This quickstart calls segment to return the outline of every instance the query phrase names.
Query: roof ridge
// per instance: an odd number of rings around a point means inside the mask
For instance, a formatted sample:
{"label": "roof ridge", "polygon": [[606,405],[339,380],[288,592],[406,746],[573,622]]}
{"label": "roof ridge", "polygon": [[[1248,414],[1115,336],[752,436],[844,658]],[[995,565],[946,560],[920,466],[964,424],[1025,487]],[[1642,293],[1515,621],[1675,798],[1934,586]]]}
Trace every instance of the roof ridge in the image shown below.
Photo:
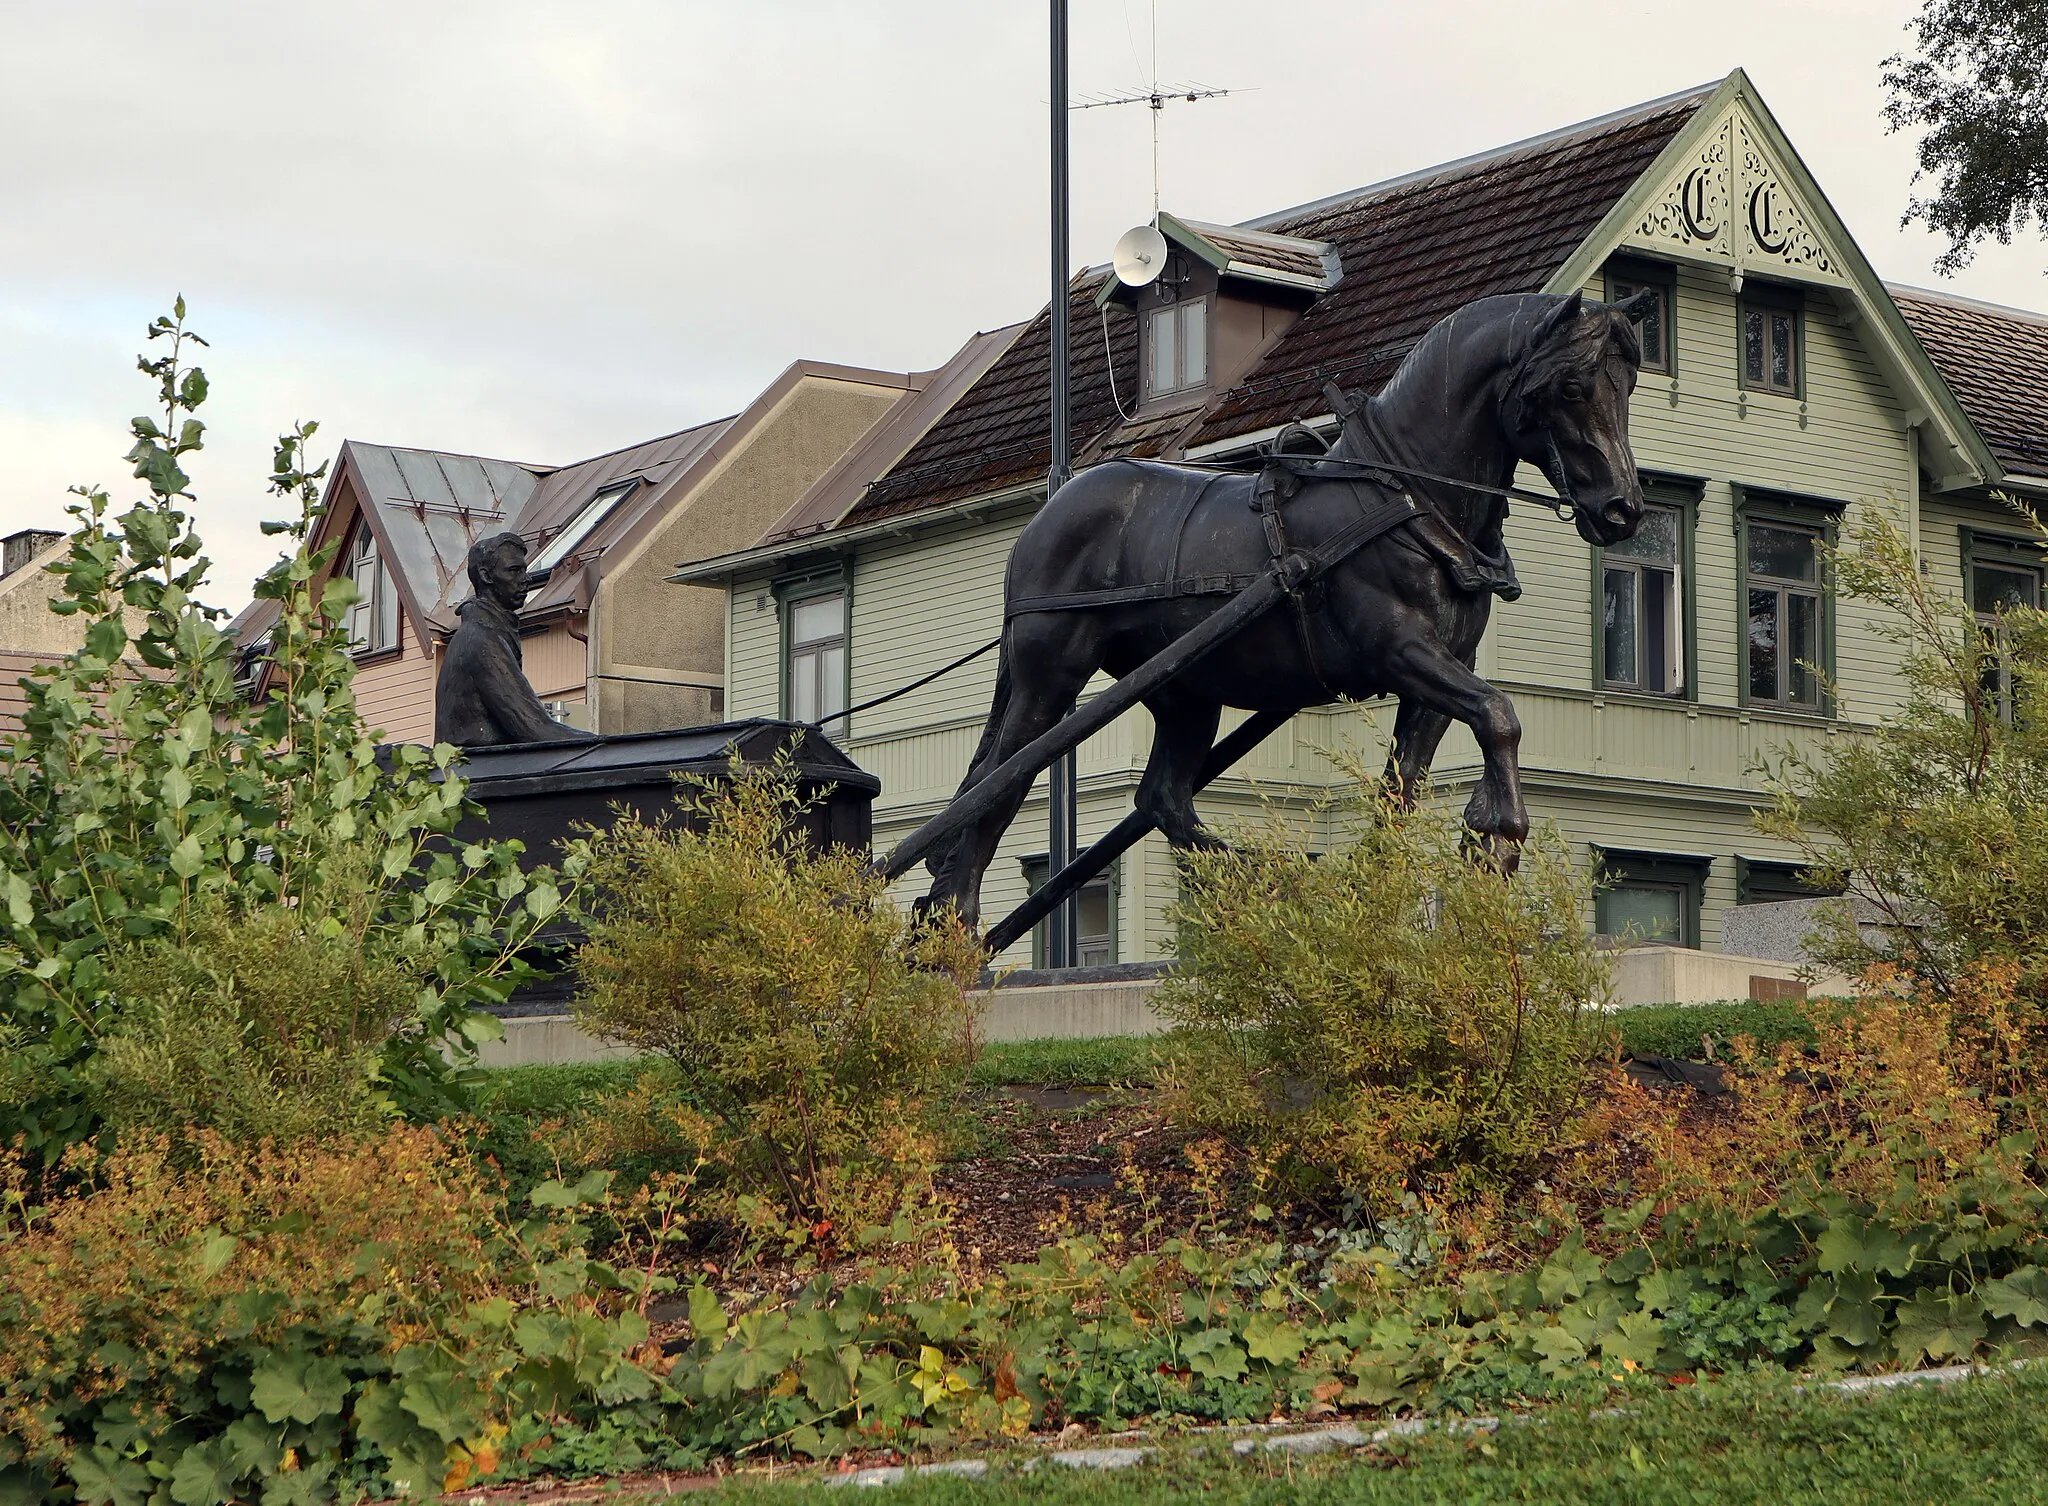
{"label": "roof ridge", "polygon": [[581,467],[634,450],[647,447],[686,435],[732,423],[740,414],[734,413],[715,419],[685,426],[680,429],[616,447],[561,465],[550,467],[550,471],[564,471]]}
{"label": "roof ridge", "polygon": [[343,441],[344,445],[391,452],[403,452],[449,459],[458,459],[511,465],[544,476],[564,468],[556,464],[517,461],[498,456],[488,456],[471,452],[442,451],[414,445],[397,445],[351,438]]}
{"label": "roof ridge", "polygon": [[1971,297],[1945,289],[1933,289],[1905,283],[1888,281],[1883,285],[1894,295],[1901,294],[1934,302],[1970,308],[1990,313],[2012,316],[2026,323],[2048,326],[2048,313]]}
{"label": "roof ridge", "polygon": [[1486,150],[1423,168],[1295,206],[1250,218],[1230,228],[1263,231],[1274,225],[1423,182],[1510,159],[1519,154],[1670,107],[1688,99],[1708,97],[1726,81],[1718,79]]}

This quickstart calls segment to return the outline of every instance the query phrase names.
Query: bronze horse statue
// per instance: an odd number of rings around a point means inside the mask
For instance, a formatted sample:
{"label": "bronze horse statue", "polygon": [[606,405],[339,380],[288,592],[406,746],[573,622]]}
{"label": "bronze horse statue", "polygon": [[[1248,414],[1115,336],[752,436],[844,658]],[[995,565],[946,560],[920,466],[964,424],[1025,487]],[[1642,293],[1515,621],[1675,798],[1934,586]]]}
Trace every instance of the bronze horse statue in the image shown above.
{"label": "bronze horse statue", "polygon": [[[1319,480],[1317,460],[1294,465],[1291,486],[1282,460],[1257,473],[1125,459],[1092,466],[1059,489],[1020,534],[1007,564],[1005,626],[993,703],[960,795],[1066,716],[1094,672],[1127,676],[1203,622],[1258,570],[1330,545],[1374,503],[1412,499],[1404,520],[1334,561],[1280,607],[1257,617],[1144,698],[1156,726],[1151,754],[1136,794],[1137,808],[1179,848],[1213,844],[1192,805],[1225,705],[1281,718],[1313,705],[1394,695],[1399,702],[1386,778],[1398,792],[1413,791],[1452,720],[1472,729],[1485,763],[1463,818],[1478,842],[1509,867],[1528,831],[1518,760],[1520,725],[1510,700],[1471,668],[1495,595],[1519,595],[1501,535],[1517,462],[1538,466],[1587,542],[1606,546],[1632,538],[1642,517],[1642,492],[1628,438],[1628,411],[1641,360],[1634,303],[1591,304],[1578,293],[1489,296],[1458,309],[1431,328],[1372,399],[1327,389],[1344,422],[1321,468],[1350,479]],[[929,858],[936,881],[921,907],[948,905],[976,924],[982,877],[1029,787],[1021,786]],[[1369,473],[1373,461],[1398,472]]]}

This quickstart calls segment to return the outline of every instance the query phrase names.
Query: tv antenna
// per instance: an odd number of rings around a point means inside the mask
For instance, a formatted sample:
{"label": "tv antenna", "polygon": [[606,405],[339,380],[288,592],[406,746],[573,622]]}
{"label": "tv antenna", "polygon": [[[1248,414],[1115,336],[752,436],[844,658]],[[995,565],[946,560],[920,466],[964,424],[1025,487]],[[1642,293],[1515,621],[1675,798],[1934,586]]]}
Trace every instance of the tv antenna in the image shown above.
{"label": "tv antenna", "polygon": [[1207,86],[1198,82],[1165,84],[1159,78],[1158,49],[1157,0],[1151,0],[1151,85],[1143,91],[1081,100],[1071,107],[1076,110],[1144,104],[1151,110],[1153,219],[1156,225],[1160,209],[1160,153],[1161,119],[1167,102],[1183,101],[1191,103],[1230,95],[1231,89]]}

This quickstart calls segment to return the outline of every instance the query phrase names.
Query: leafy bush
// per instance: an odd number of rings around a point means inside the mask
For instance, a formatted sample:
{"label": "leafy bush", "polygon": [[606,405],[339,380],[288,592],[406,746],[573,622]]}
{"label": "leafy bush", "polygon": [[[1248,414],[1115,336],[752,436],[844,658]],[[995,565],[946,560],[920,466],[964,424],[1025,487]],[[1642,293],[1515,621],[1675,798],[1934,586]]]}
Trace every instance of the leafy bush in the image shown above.
{"label": "leafy bush", "polygon": [[[1181,1121],[1216,1130],[1276,1158],[1286,1173],[1334,1182],[1384,1208],[1404,1190],[1470,1193],[1526,1167],[1554,1143],[1580,1101],[1595,1037],[1582,1014],[1606,990],[1605,964],[1585,928],[1586,885],[1554,833],[1538,834],[1514,875],[1465,857],[1456,820],[1427,802],[1407,810],[1384,798],[1365,795],[1348,808],[1357,830],[1338,850],[1313,858],[1300,837],[1276,821],[1235,848],[1189,855],[1178,902],[1179,966],[1157,995],[1157,1007],[1180,1028],[1166,1102]],[[1362,788],[1379,787],[1354,767]]]}
{"label": "leafy bush", "polygon": [[185,929],[116,954],[110,969],[113,986],[125,1003],[118,1025],[88,1070],[106,1120],[120,1130],[148,1129],[175,1136],[192,1127],[214,1130],[234,1141],[357,1133],[372,1127],[391,1103],[377,1079],[385,1042],[411,1015],[424,967],[419,956],[371,952],[365,891],[344,889],[340,897],[307,911],[268,905],[241,915],[211,908]]}
{"label": "leafy bush", "polygon": [[[365,958],[418,960],[405,1026],[386,1039],[378,1068],[382,1089],[410,1112],[434,1114],[457,1104],[474,1068],[474,1043],[498,1031],[477,1005],[499,1000],[530,971],[519,954],[564,898],[552,873],[520,871],[517,843],[449,844],[465,809],[462,781],[446,775],[456,750],[377,746],[352,697],[353,656],[344,622],[355,588],[345,577],[314,585],[333,559],[305,548],[325,466],[305,470],[309,423],[280,439],[271,486],[301,507],[296,521],[265,528],[291,536],[295,547],[255,588],[280,608],[270,645],[273,693],[253,706],[237,694],[234,645],[198,598],[208,565],[182,504],[190,495],[181,460],[202,446],[205,375],[183,361],[192,342],[182,301],[147,332],[170,348],[143,368],[156,378],[163,419],[135,418],[129,459],[151,495],[114,519],[106,491],[83,489],[56,611],[86,619],[82,648],[30,680],[23,728],[0,746],[0,1110],[0,1144],[19,1137],[49,1160],[96,1129],[94,1058],[103,1042],[122,1036],[126,1006],[114,970],[142,942],[191,955],[196,926],[221,913],[246,920],[272,908],[294,911],[307,936],[334,922],[362,939]],[[225,1067],[236,1037],[228,1027],[186,1045],[230,1073],[265,1075],[259,1060]]]}
{"label": "leafy bush", "polygon": [[964,991],[979,971],[979,947],[955,925],[919,932],[890,905],[864,854],[844,849],[813,851],[796,823],[802,806],[789,770],[735,768],[729,780],[701,789],[686,803],[687,827],[663,828],[626,820],[589,839],[583,850],[593,897],[586,941],[578,952],[579,1016],[592,1031],[668,1057],[678,1071],[684,1097],[708,1117],[701,1144],[729,1158],[748,1190],[767,1193],[800,1225],[884,1223],[905,1190],[928,1173],[932,1151],[928,1120],[935,1107],[956,1098],[974,1054],[972,1007]]}
{"label": "leafy bush", "polygon": [[[427,1495],[499,1468],[509,1428],[524,1418],[568,1418],[653,1397],[656,1383],[628,1355],[649,1359],[646,1323],[619,1297],[632,1283],[583,1257],[580,1226],[560,1217],[508,1220],[462,1148],[430,1129],[394,1128],[372,1142],[245,1151],[201,1135],[197,1165],[181,1170],[161,1144],[131,1144],[99,1165],[73,1152],[82,1183],[40,1209],[25,1197],[26,1167],[11,1165],[13,1223],[0,1253],[0,1500],[43,1501],[68,1488],[82,1500],[210,1506],[231,1500],[315,1501],[377,1488]],[[561,1210],[602,1188],[543,1187],[535,1203]]]}
{"label": "leafy bush", "polygon": [[1861,900],[1867,915],[1860,928],[1847,906],[1832,907],[1828,925],[1811,948],[1823,964],[1856,975],[1875,962],[1895,963],[1908,977],[1957,1003],[1969,992],[1961,980],[1979,965],[2018,965],[2016,1005],[2023,1007],[2030,1054],[2048,1051],[2048,717],[2043,717],[2038,688],[2048,684],[2048,614],[2022,606],[2003,613],[1989,635],[1961,596],[1922,574],[1908,540],[1882,510],[1865,509],[1833,564],[1844,593],[1892,609],[1884,629],[1896,644],[1907,699],[1870,737],[1833,741],[1820,761],[1787,753],[1774,771],[1774,800],[1761,825],[1800,848],[1816,878]]}
{"label": "leafy bush", "polygon": [[1729,1044],[1742,1037],[1767,1050],[1787,1041],[1809,1044],[1815,1036],[1804,1001],[1729,1000],[1691,1004],[1648,1004],[1616,1009],[1601,1022],[1620,1051],[1637,1055],[1685,1059],[1703,1059],[1707,1041],[1712,1041],[1715,1059],[1727,1059]]}

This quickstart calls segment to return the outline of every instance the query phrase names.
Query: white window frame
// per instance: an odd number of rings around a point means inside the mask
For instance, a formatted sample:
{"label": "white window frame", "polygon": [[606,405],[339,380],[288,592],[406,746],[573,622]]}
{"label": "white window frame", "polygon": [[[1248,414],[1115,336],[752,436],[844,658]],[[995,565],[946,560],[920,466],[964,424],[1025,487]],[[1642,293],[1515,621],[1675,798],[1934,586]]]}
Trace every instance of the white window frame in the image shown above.
{"label": "white window frame", "polygon": [[531,572],[551,571],[571,555],[626,497],[636,490],[640,483],[638,477],[626,481],[610,483],[599,489],[567,525],[563,527],[532,561],[529,567]]}
{"label": "white window frame", "polygon": [[345,625],[353,650],[359,656],[383,652],[400,646],[397,594],[388,564],[368,523],[359,519],[344,552],[342,573],[356,585],[358,599],[348,610]]}
{"label": "white window frame", "polygon": [[[1677,698],[1687,695],[1687,619],[1688,615],[1687,532],[1691,523],[1691,510],[1683,506],[1649,501],[1644,510],[1673,515],[1673,554],[1668,571],[1657,562],[1634,558],[1610,548],[1601,550],[1601,650],[1602,688],[1609,691]],[[1606,643],[1607,577],[1618,573],[1634,577],[1636,662],[1620,674]],[[1662,689],[1644,685],[1646,644],[1644,601],[1655,576],[1669,577],[1655,587],[1665,596],[1666,634]]]}
{"label": "white window frame", "polygon": [[[845,582],[837,581],[786,594],[783,599],[783,703],[785,719],[816,725],[829,737],[843,737],[847,729],[845,711],[849,703],[850,662],[848,656],[850,620],[850,592]],[[838,632],[805,639],[796,637],[799,610],[834,597],[841,604]],[[839,654],[836,674],[830,668],[833,651]]]}

